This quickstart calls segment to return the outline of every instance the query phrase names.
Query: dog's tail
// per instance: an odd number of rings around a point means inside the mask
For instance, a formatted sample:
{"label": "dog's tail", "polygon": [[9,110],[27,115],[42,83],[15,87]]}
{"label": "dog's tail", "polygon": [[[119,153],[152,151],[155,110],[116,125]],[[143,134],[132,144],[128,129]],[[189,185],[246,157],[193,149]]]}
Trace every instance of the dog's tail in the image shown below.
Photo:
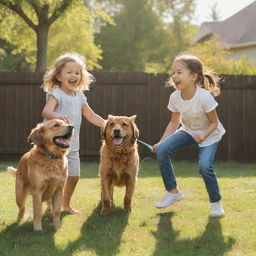
{"label": "dog's tail", "polygon": [[18,170],[12,167],[8,167],[7,170],[7,171],[13,175],[15,178],[16,176],[16,171]]}

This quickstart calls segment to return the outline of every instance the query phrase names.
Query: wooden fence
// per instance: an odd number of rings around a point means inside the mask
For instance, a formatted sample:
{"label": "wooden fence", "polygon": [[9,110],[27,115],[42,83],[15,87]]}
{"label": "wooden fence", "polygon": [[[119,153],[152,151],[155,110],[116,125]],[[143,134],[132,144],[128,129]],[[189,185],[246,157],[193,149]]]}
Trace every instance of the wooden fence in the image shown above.
{"label": "wooden fence", "polygon": [[[140,139],[152,144],[158,141],[170,119],[170,113],[167,109],[168,98],[173,89],[163,87],[168,75],[162,74],[157,75],[142,73],[112,73],[100,72],[93,72],[96,82],[86,94],[89,104],[93,110],[104,118],[109,114],[118,115],[137,115],[136,122],[140,131]],[[41,112],[45,102],[45,94],[40,87],[42,83],[42,75],[31,73],[0,73],[0,129],[1,133],[0,140],[0,160],[17,160],[30,146],[27,142],[27,138],[30,131],[36,124],[42,121]],[[219,117],[227,131],[220,143],[216,159],[226,161],[241,161],[254,162],[256,158],[256,76],[223,76],[222,95],[216,99],[219,103],[218,111]],[[80,136],[80,154],[82,160],[98,160],[100,144],[100,129],[92,125],[84,119],[82,124]],[[175,153],[174,158],[180,160],[189,160],[196,159],[197,153],[194,148],[188,148]],[[150,151],[139,144],[139,150],[141,158],[154,156]]]}

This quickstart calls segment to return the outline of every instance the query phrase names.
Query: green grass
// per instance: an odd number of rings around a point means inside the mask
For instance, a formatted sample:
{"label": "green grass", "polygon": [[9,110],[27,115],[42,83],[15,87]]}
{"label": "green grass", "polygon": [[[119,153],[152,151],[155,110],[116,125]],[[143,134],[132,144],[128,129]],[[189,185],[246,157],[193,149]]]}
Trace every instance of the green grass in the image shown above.
{"label": "green grass", "polygon": [[100,190],[98,174],[98,163],[82,163],[82,175],[72,200],[74,206],[82,212],[79,216],[61,214],[62,230],[55,233],[48,214],[43,216],[43,232],[33,232],[31,198],[28,200],[25,220],[16,225],[17,208],[15,203],[14,190],[15,182],[13,177],[5,171],[6,167],[11,164],[16,167],[16,163],[0,163],[0,256],[28,256],[32,255],[41,256],[89,256],[93,255],[104,256],[120,255],[125,256],[188,256],[192,255],[213,256],[225,255],[244,256],[256,255],[256,238],[255,234],[256,226],[256,166],[252,164],[228,163],[216,163],[215,167],[219,180],[226,216],[220,219],[209,218],[208,197],[202,179],[198,173],[196,164],[187,162],[176,162],[174,166],[179,186],[185,196],[184,200],[164,210],[155,209],[155,202],[165,194],[157,163],[153,161],[142,161],[137,184],[132,204],[133,212],[127,215],[122,209],[124,189],[118,188],[114,192],[115,205],[111,214],[107,216],[100,215]]}

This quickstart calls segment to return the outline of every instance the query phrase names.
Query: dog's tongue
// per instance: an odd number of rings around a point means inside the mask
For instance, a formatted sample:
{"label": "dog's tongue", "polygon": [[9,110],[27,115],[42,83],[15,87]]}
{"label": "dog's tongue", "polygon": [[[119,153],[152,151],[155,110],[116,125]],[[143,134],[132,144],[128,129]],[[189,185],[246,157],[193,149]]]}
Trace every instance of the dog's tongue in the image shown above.
{"label": "dog's tongue", "polygon": [[121,145],[121,144],[123,140],[123,138],[115,137],[114,136],[113,142],[115,146],[117,146]]}
{"label": "dog's tongue", "polygon": [[63,145],[67,147],[70,147],[70,142],[62,138],[57,138],[56,141],[57,143]]}

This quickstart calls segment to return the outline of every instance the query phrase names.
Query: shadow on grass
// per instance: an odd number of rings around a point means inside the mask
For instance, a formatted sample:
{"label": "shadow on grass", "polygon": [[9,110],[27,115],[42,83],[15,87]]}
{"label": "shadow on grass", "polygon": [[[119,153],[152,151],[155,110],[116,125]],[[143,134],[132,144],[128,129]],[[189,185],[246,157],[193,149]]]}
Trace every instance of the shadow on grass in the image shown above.
{"label": "shadow on grass", "polygon": [[32,255],[61,255],[58,249],[56,248],[54,240],[55,230],[51,223],[51,217],[47,214],[45,214],[42,219],[43,231],[37,232],[33,230],[33,224],[32,220],[27,221],[21,224],[15,223],[9,225],[4,229],[0,232],[0,256],[15,255],[23,256]]}
{"label": "shadow on grass", "polygon": [[73,253],[86,250],[89,251],[93,251],[96,255],[101,256],[110,256],[118,254],[121,242],[122,235],[128,222],[129,214],[125,213],[121,208],[117,207],[113,207],[112,212],[108,215],[103,215],[100,213],[101,209],[101,203],[99,203],[92,213],[85,222],[81,228],[81,232],[80,237],[76,240],[69,243],[66,247],[64,251],[62,251],[62,255],[73,255]]}
{"label": "shadow on grass", "polygon": [[[118,254],[121,242],[122,235],[128,222],[129,214],[125,213],[120,207],[114,207],[111,213],[105,216],[100,213],[101,209],[101,204],[99,204],[88,218],[87,218],[80,231],[80,235],[78,239],[71,242],[64,247],[66,248],[57,248],[55,244],[55,231],[52,222],[51,214],[44,214],[42,221],[44,231],[38,232],[33,231],[33,223],[31,219],[21,224],[14,223],[5,227],[0,233],[0,255],[3,256],[17,255],[22,256],[35,255],[39,256],[44,255],[65,256],[69,256],[80,251],[93,251],[96,255],[103,256],[110,256]],[[62,220],[67,214],[62,211],[61,218]],[[0,227],[5,223],[0,223]]]}
{"label": "shadow on grass", "polygon": [[152,233],[154,234],[156,241],[156,247],[154,252],[151,256],[162,256],[166,255],[185,256],[190,256],[194,255],[197,256],[202,255],[221,256],[227,253],[232,247],[235,243],[235,239],[231,237],[224,239],[221,228],[220,219],[216,218],[209,218],[204,232],[199,236],[193,239],[183,239],[183,240],[179,238],[179,231],[175,231],[172,226],[171,218],[173,217],[174,213],[163,213],[159,215],[160,219],[158,225],[158,230]]}

